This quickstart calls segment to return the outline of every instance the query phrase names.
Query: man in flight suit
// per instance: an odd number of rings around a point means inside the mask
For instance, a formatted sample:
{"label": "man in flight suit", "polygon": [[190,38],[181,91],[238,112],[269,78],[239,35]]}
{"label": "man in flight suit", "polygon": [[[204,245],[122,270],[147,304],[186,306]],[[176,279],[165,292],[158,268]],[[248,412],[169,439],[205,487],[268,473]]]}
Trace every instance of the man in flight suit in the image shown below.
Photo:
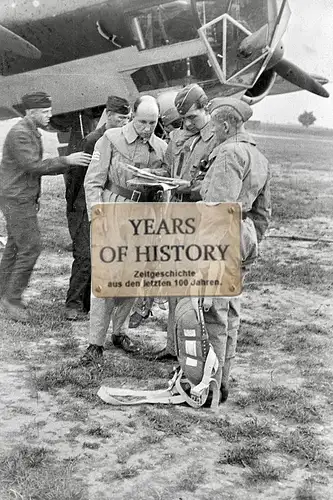
{"label": "man in flight suit", "polygon": [[[152,313],[152,309],[154,302],[154,297],[143,297],[138,299],[137,299],[132,309],[132,313],[129,324],[129,328],[138,328],[144,320],[148,318]],[[164,132],[163,139],[168,143],[170,139],[170,135],[175,130],[180,128],[182,124],[182,120],[175,106],[169,108],[162,114],[160,118],[163,126]]]}
{"label": "man in flight suit", "polygon": [[[71,321],[82,319],[90,309],[90,285],[91,281],[90,256],[90,226],[87,213],[84,189],[84,179],[87,169],[72,169],[70,173],[66,175],[67,197],[70,202],[67,207],[69,229],[73,243],[73,258],[74,258],[68,291],[66,301],[66,318]],[[106,105],[106,123],[86,136],[83,141],[82,148],[86,153],[92,154],[96,143],[103,135],[106,130],[112,128],[120,127],[126,124],[130,117],[130,107],[127,100],[116,96],[109,96]]]}
{"label": "man in flight suit", "polygon": [[[183,202],[194,202],[200,200],[200,188],[202,179],[204,175],[209,156],[215,146],[215,137],[211,122],[210,115],[207,109],[208,99],[203,89],[198,84],[192,84],[183,88],[177,95],[175,99],[175,106],[183,121],[183,128],[172,131],[166,154],[166,166],[165,175],[191,181],[190,188],[178,188],[176,194],[176,201]],[[177,299],[172,297],[169,301],[169,312],[168,323],[167,344],[156,356],[156,360],[176,359],[174,342],[175,328],[175,320],[174,315]]]}
{"label": "man in flight suit", "polygon": [[22,103],[26,111],[26,116],[11,128],[6,138],[3,149],[3,155],[0,167],[0,208],[6,220],[8,240],[0,264],[0,289],[1,305],[10,318],[17,321],[25,322],[29,320],[29,314],[22,300],[23,292],[27,286],[35,264],[41,251],[41,241],[37,218],[41,188],[41,176],[59,174],[68,171],[71,166],[76,165],[84,167],[89,164],[91,156],[82,152],[77,152],[68,156],[42,160],[43,154],[41,135],[38,128],[43,128],[47,126],[52,115],[51,98],[43,92],[37,92],[23,96]]}
{"label": "man in flight suit", "polygon": [[[107,130],[101,139],[97,140],[92,161],[88,169],[84,183],[89,217],[91,218],[91,205],[102,202],[144,202],[149,200],[147,196],[143,191],[141,194],[128,188],[127,181],[134,177],[126,165],[130,164],[140,168],[148,168],[157,169],[161,167],[167,145],[164,141],[153,134],[158,120],[159,110],[156,100],[149,96],[141,96],[133,105],[133,120],[121,128]],[[89,345],[82,359],[83,364],[102,361],[103,350],[107,332],[113,311],[116,309],[113,319],[113,331],[112,340],[114,345],[128,352],[134,352],[138,350],[126,333],[121,333],[121,328],[130,312],[135,298],[97,298],[92,294],[91,299],[90,324]]]}
{"label": "man in flight suit", "polygon": [[[209,169],[202,183],[201,195],[204,202],[242,202],[242,222],[241,245],[243,274],[247,271],[258,255],[258,244],[261,240],[269,224],[271,212],[270,183],[268,160],[259,152],[253,139],[245,130],[244,124],[252,115],[252,109],[246,103],[234,98],[216,98],[211,101],[210,108],[213,124],[218,145],[211,154],[209,160],[210,164]],[[228,382],[232,359],[235,357],[237,338],[240,322],[240,297],[229,298],[215,297],[209,311],[204,313],[208,333],[219,361],[219,367],[216,377],[221,391],[220,402],[226,401],[228,394]]]}

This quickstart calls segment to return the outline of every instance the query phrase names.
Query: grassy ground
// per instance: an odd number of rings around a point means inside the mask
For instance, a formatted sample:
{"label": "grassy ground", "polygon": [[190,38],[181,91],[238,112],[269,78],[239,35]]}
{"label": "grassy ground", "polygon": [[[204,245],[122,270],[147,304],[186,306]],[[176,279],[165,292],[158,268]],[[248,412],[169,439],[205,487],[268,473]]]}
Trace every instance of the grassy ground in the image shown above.
{"label": "grassy ground", "polygon": [[[116,387],[164,388],[173,365],[125,355],[111,347],[107,348],[105,369],[83,369],[77,362],[86,345],[88,326],[86,322],[69,324],[64,320],[63,305],[71,264],[70,254],[64,250],[70,241],[66,226],[63,182],[61,177],[44,178],[43,208],[40,217],[45,249],[38,263],[27,296],[34,311],[34,323],[24,327],[1,318],[0,406],[2,411],[0,469],[0,500],[151,500],[267,500],[333,500],[332,338],[333,309],[332,302],[332,245],[319,242],[299,242],[272,238],[278,233],[333,239],[333,194],[332,173],[333,141],[323,135],[313,138],[300,134],[302,129],[294,141],[277,138],[278,130],[269,136],[257,135],[258,144],[272,162],[273,222],[267,239],[262,243],[261,256],[247,280],[243,304],[243,318],[229,400],[215,413],[183,407],[144,406],[136,408],[110,408],[97,399],[96,392],[103,380]],[[145,352],[164,344],[166,313],[155,306],[155,316],[130,335],[142,342]],[[0,235],[4,235],[4,225],[0,218]]]}

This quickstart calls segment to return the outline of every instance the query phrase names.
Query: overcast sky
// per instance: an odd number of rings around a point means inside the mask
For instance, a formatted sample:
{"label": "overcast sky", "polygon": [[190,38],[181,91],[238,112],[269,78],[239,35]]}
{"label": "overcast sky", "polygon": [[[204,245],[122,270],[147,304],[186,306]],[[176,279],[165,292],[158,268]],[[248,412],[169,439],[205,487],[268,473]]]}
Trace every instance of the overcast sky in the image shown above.
{"label": "overcast sky", "polygon": [[332,83],[325,86],[332,96],[327,99],[321,98],[307,92],[299,92],[286,95],[268,97],[254,107],[254,114],[253,119],[281,123],[295,123],[300,113],[305,110],[314,112],[317,119],[316,126],[333,128],[333,0],[289,0],[292,13],[290,22],[283,40],[285,47],[285,57],[295,63],[303,69],[311,73],[319,74],[328,78]]}

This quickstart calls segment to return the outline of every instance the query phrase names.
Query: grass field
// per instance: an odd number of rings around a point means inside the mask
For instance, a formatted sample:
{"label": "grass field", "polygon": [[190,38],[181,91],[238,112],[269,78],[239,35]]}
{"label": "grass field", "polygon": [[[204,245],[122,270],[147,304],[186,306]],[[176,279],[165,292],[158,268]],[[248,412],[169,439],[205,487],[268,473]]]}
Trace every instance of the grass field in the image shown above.
{"label": "grass field", "polygon": [[[183,407],[152,406],[112,408],[98,400],[95,393],[104,379],[115,387],[160,388],[165,387],[172,365],[124,355],[109,346],[104,370],[82,368],[77,363],[86,345],[88,326],[86,322],[69,324],[64,320],[63,307],[72,258],[65,248],[70,242],[65,219],[64,187],[61,176],[43,179],[44,195],[40,217],[45,249],[38,262],[27,296],[34,313],[34,323],[25,327],[0,318],[2,336],[0,370],[1,443],[0,466],[0,500],[203,500],[333,500],[333,360],[332,244],[320,240],[333,239],[333,138],[324,134],[275,129],[258,131],[257,142],[272,164],[273,219],[269,233],[261,247],[261,256],[248,278],[243,299],[243,318],[229,400],[215,413]],[[155,307],[153,317],[131,335],[147,348],[163,346],[167,313]],[[318,238],[312,242],[275,238],[278,234]],[[0,235],[4,235],[4,223],[0,218]],[[50,138],[46,150],[51,151],[54,146]]]}

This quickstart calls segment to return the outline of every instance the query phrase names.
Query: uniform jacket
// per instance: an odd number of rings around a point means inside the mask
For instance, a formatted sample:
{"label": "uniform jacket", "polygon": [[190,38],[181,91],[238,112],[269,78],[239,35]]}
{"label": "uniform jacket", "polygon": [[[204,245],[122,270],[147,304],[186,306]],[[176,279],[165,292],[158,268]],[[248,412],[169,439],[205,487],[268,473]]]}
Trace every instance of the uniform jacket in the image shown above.
{"label": "uniform jacket", "polygon": [[[66,187],[67,213],[75,212],[86,212],[86,205],[84,187],[84,180],[88,167],[71,167],[71,169],[67,172],[65,177]],[[103,126],[89,133],[82,141],[80,148],[86,153],[92,154],[96,143],[103,135],[106,129],[106,125]]]}
{"label": "uniform jacket", "polygon": [[41,135],[33,121],[29,118],[25,117],[12,127],[7,136],[4,143],[2,160],[0,167],[0,195],[7,198],[25,201],[37,200],[40,194],[41,175],[52,175],[65,172],[68,168],[67,160],[63,157],[42,160],[43,151]]}
{"label": "uniform jacket", "polygon": [[144,142],[137,134],[132,122],[131,122],[121,128],[109,129],[104,134],[96,143],[92,159],[86,175],[84,185],[89,217],[92,205],[103,202],[116,201],[125,201],[120,195],[112,196],[112,184],[128,189],[127,181],[134,176],[126,167],[127,164],[141,168],[149,168],[156,169],[160,168],[164,159],[167,144],[162,140],[153,134],[148,141]]}
{"label": "uniform jacket", "polygon": [[270,178],[268,160],[259,152],[253,139],[248,133],[241,133],[228,139],[214,149],[209,158],[210,166],[201,187],[201,195],[203,200],[209,202],[241,202],[243,211],[253,220],[257,235],[258,241],[261,241],[270,221],[271,211]]}
{"label": "uniform jacket", "polygon": [[179,177],[185,180],[191,180],[191,198],[194,201],[200,199],[200,190],[203,174],[200,175],[200,168],[205,166],[208,162],[209,155],[213,150],[216,144],[213,129],[210,120],[200,131],[194,134],[185,130],[176,130],[171,134],[170,139],[166,153],[166,166],[168,175],[172,177]]}

